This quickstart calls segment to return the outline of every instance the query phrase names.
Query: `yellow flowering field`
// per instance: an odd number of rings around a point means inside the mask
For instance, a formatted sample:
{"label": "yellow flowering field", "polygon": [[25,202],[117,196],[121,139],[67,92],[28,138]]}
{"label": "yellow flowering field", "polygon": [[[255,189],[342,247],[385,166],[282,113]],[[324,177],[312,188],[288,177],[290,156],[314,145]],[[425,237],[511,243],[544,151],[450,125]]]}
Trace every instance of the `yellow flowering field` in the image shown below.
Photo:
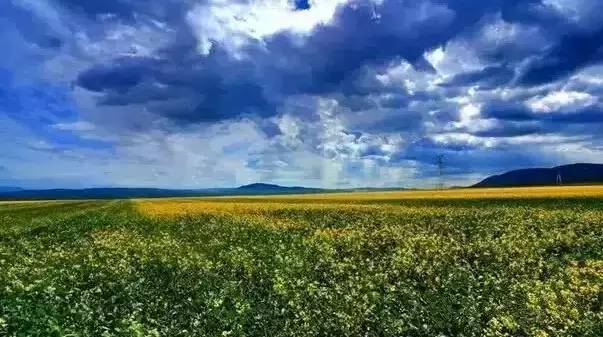
{"label": "yellow flowering field", "polygon": [[[323,200],[346,201],[352,202],[357,201],[403,200],[406,199],[458,199],[491,198],[497,199],[504,198],[543,198],[547,197],[551,198],[572,197],[603,197],[603,185],[589,185],[585,186],[552,186],[530,187],[488,188],[466,188],[439,190],[402,190],[370,192],[353,192],[293,195],[272,196],[267,198],[263,196],[247,196],[236,199],[265,199],[269,201],[282,200]],[[225,199],[232,200],[232,197],[205,198],[207,199]]]}
{"label": "yellow flowering field", "polygon": [[603,189],[600,185],[553,188],[479,189],[340,193],[278,196],[147,199],[116,201],[61,201],[0,204],[0,336],[539,336],[603,336]]}

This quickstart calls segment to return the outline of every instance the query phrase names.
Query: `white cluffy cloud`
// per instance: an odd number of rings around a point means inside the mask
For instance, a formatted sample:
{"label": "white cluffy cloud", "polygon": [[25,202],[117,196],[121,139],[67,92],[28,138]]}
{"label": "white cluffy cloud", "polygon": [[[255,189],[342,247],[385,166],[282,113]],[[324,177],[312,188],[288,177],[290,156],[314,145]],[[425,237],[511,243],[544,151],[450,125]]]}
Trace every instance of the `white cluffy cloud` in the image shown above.
{"label": "white cluffy cloud", "polygon": [[411,96],[419,92],[432,91],[437,89],[437,84],[442,81],[440,77],[430,72],[422,71],[417,70],[412,64],[404,60],[399,61],[391,64],[389,68],[384,73],[375,75],[378,82],[385,86],[396,86],[403,87]]}
{"label": "white cluffy cloud", "polygon": [[454,40],[447,43],[445,47],[439,47],[433,50],[426,52],[424,56],[427,61],[431,64],[436,71],[438,75],[445,78],[449,78],[461,73],[482,70],[485,66],[479,58],[476,50],[471,47],[472,46],[465,41],[459,40]]}
{"label": "white cluffy cloud", "polygon": [[538,96],[530,99],[525,103],[530,109],[536,112],[549,113],[557,111],[566,108],[582,108],[596,103],[597,98],[585,92],[571,91],[553,91],[544,96]]}
{"label": "white cluffy cloud", "polygon": [[198,5],[188,13],[187,19],[198,39],[198,51],[203,54],[208,54],[211,50],[213,43],[220,43],[236,55],[237,50],[244,45],[249,38],[259,40],[281,31],[289,31],[299,34],[305,34],[311,32],[317,25],[329,23],[333,17],[338,6],[349,1],[347,0],[310,0],[310,8],[306,10],[295,10],[293,2],[289,0],[251,0],[247,2],[233,2],[226,0],[211,0],[208,4]]}

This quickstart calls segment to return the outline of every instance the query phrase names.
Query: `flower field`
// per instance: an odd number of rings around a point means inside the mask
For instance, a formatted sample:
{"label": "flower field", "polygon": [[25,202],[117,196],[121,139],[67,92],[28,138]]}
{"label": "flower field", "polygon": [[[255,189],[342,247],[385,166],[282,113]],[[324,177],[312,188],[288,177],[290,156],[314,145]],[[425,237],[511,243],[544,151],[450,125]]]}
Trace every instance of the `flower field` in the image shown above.
{"label": "flower field", "polygon": [[263,197],[152,199],[121,201],[0,202],[0,336],[539,336],[603,336],[603,187],[569,187],[429,192],[385,192]]}

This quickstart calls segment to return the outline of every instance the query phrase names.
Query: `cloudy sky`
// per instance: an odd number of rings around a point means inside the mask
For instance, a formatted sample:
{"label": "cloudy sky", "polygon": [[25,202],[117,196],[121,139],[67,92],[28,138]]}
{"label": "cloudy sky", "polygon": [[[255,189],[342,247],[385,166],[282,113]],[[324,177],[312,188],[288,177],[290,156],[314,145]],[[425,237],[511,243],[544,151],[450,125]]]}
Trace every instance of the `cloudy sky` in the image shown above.
{"label": "cloudy sky", "polygon": [[435,183],[437,155],[443,155],[447,184],[472,184],[483,176],[517,168],[603,160],[603,0],[160,0],[2,0],[0,8],[0,184],[34,188],[113,186],[149,186],[179,188],[224,187],[259,182],[322,187],[389,186],[429,187]]}

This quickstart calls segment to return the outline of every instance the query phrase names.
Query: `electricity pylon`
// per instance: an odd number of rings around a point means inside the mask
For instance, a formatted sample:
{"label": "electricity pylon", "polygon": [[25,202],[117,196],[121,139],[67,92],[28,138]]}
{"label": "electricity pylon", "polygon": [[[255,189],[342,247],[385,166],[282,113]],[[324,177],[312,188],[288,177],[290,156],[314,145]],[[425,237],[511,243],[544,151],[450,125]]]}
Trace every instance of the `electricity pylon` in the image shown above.
{"label": "electricity pylon", "polygon": [[[561,170],[561,164],[558,159],[556,169],[557,169],[556,184],[559,185],[563,185],[563,182]],[[566,147],[562,147],[558,150],[563,153],[564,153],[568,151],[568,148]]]}

